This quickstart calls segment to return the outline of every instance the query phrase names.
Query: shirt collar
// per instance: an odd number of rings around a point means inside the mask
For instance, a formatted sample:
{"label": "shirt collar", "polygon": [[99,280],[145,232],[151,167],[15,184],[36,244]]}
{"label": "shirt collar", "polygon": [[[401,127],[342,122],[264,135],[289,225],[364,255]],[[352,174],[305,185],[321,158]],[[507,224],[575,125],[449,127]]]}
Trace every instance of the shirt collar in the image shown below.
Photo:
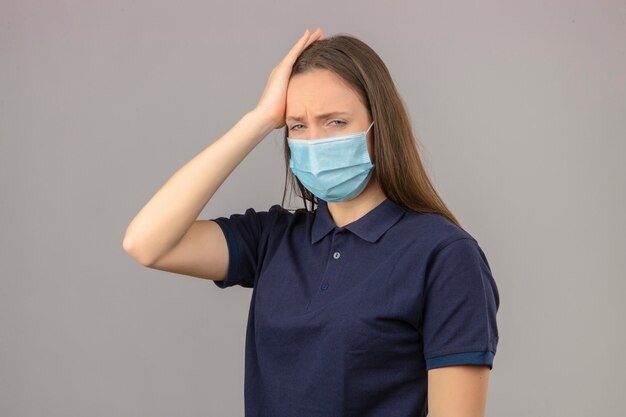
{"label": "shirt collar", "polygon": [[[395,224],[407,210],[387,198],[383,202],[358,219],[344,226],[344,227],[363,239],[369,242],[374,242],[394,224]],[[318,204],[312,228],[312,243],[316,243],[336,227],[328,209],[326,200],[318,199]]]}

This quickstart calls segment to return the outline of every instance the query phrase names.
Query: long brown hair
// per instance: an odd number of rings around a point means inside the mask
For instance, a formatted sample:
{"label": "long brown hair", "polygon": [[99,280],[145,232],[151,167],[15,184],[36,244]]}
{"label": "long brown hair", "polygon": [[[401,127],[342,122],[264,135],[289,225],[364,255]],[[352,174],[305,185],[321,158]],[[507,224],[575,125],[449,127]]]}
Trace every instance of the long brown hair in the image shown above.
{"label": "long brown hair", "polygon": [[[293,66],[291,76],[317,69],[329,70],[341,77],[354,89],[367,109],[371,118],[377,122],[372,126],[373,142],[373,163],[375,167],[373,172],[387,198],[406,209],[423,213],[432,212],[441,214],[460,227],[460,223],[447,207],[432,185],[422,162],[415,137],[405,107],[386,66],[380,57],[364,42],[350,35],[340,34],[313,42],[300,54]],[[284,128],[285,185],[283,196],[283,206],[289,180],[292,191],[297,187],[304,204],[304,210],[313,211],[318,203],[317,197],[307,190],[289,169],[290,151],[287,141],[288,127]],[[311,203],[311,210],[307,210],[307,202]]]}

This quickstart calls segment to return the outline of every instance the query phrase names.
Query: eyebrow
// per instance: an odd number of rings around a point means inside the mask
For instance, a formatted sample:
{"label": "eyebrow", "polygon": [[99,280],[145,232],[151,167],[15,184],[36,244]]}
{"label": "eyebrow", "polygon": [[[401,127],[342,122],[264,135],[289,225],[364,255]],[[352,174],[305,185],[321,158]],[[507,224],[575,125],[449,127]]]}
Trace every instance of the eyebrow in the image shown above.
{"label": "eyebrow", "polygon": [[[316,119],[319,120],[334,116],[339,116],[346,115],[350,114],[348,112],[340,111],[335,111],[327,113],[316,116]],[[297,116],[288,116],[287,115],[286,120],[299,121],[303,121],[304,119],[303,117]]]}

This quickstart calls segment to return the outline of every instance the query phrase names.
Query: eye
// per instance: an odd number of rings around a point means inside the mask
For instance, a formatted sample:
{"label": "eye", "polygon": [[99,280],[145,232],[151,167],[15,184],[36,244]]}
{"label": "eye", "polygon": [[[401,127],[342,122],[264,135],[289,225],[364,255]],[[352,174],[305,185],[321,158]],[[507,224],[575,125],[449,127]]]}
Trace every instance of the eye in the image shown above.
{"label": "eye", "polygon": [[340,125],[335,125],[337,126],[344,125],[345,123],[344,121],[338,120],[332,120],[331,123],[336,122],[340,123]]}
{"label": "eye", "polygon": [[295,124],[297,125],[292,125],[290,129],[288,130],[295,130],[293,129],[297,126],[301,126],[301,124]]}

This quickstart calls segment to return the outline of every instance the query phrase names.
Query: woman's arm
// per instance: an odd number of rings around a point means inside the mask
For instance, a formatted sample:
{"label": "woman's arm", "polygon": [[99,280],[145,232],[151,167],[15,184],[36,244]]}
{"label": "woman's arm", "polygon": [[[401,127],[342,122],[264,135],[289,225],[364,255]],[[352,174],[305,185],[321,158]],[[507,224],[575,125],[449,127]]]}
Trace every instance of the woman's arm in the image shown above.
{"label": "woman's arm", "polygon": [[484,417],[487,399],[488,385],[490,370],[488,366],[480,365],[456,365],[432,369],[428,371],[428,417]]}
{"label": "woman's arm", "polygon": [[[224,135],[212,143],[183,166],[167,181],[139,212],[128,226],[124,237],[123,246],[127,253],[139,262],[149,266],[175,246],[183,237],[204,207],[224,181],[239,164],[266,135],[274,129],[273,123],[254,110],[247,113]],[[217,228],[213,228],[215,232],[222,233]]]}
{"label": "woman's arm", "polygon": [[244,115],[227,133],[211,144],[183,166],[163,185],[134,218],[127,228],[123,241],[123,249],[142,265],[213,279],[223,279],[228,261],[226,241],[218,225],[208,221],[196,221],[198,215],[224,181],[239,164],[268,133],[285,125],[286,94],[293,63],[299,54],[312,42],[324,36],[319,28],[311,34],[308,29],[272,71],[261,98],[255,108]]}

